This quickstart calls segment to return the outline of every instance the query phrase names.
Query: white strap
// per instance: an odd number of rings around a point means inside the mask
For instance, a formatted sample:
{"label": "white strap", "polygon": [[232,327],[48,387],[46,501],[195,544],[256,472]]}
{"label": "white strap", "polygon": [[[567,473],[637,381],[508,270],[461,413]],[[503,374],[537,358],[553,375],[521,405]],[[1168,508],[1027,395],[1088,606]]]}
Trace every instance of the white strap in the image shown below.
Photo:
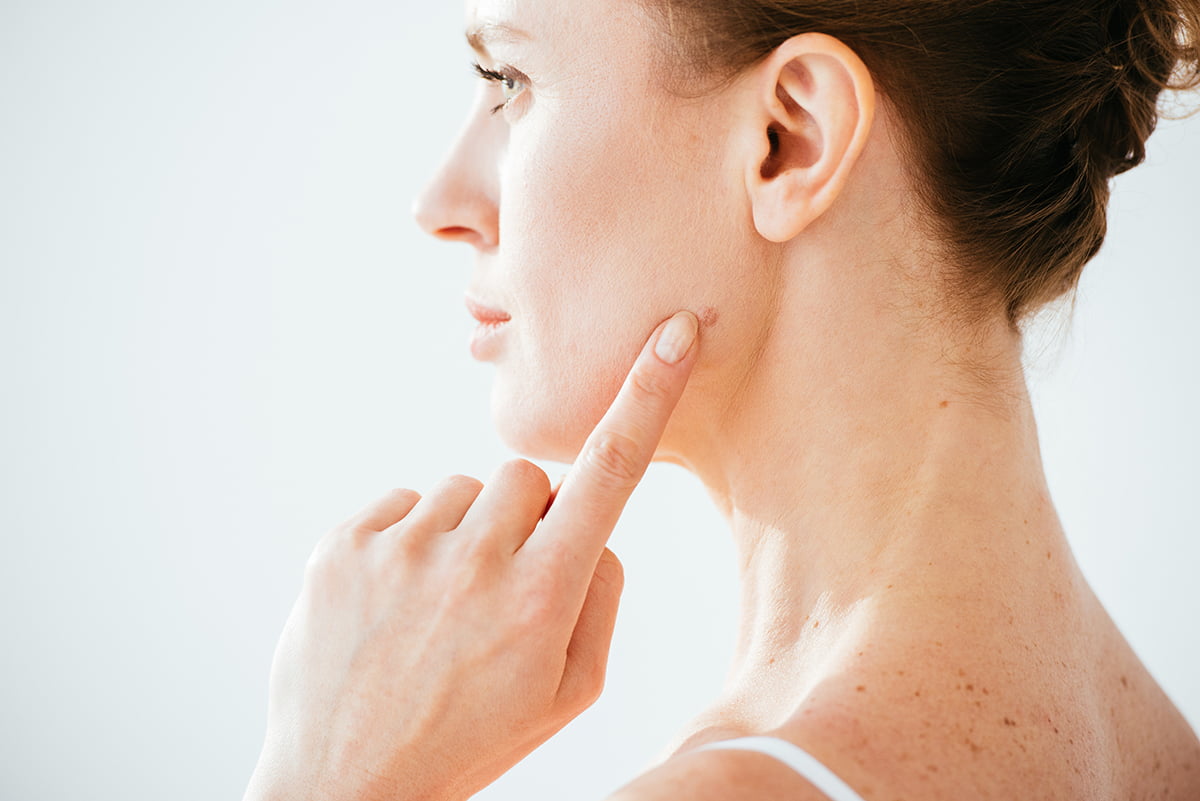
{"label": "white strap", "polygon": [[861,797],[840,778],[814,757],[793,743],[780,738],[765,736],[751,736],[709,743],[699,746],[696,750],[720,748],[729,748],[759,751],[774,757],[788,765],[805,778],[832,801],[864,801]]}

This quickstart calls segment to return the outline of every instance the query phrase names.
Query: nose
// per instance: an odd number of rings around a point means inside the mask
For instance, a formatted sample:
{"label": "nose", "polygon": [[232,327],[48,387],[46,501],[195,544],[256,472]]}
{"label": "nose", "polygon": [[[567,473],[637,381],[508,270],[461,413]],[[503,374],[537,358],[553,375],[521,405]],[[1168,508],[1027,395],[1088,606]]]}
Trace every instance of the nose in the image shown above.
{"label": "nose", "polygon": [[445,160],[414,202],[413,213],[418,225],[429,234],[445,241],[463,241],[481,250],[494,249],[498,244],[498,170],[496,156],[496,133],[476,114],[472,114]]}

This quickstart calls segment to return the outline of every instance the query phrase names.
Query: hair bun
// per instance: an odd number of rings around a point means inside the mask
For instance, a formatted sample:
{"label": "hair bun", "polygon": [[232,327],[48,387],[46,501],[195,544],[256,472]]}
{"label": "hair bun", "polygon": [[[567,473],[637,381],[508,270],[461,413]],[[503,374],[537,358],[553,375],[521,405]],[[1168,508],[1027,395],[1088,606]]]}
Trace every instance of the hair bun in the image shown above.
{"label": "hair bun", "polygon": [[1157,125],[1159,94],[1166,89],[1190,89],[1200,84],[1200,0],[1114,0],[1097,9],[1097,30],[1102,38],[1081,82],[1081,112],[1073,132],[1073,149],[1089,169],[1107,180],[1141,163],[1145,157],[1145,143]]}
{"label": "hair bun", "polygon": [[863,59],[900,126],[899,154],[911,163],[914,194],[955,268],[947,271],[947,303],[968,318],[991,316],[1001,307],[1014,327],[1032,311],[1074,287],[1084,265],[1098,252],[1105,238],[1112,177],[1142,162],[1159,114],[1159,98],[1164,89],[1186,89],[1200,84],[1200,0],[638,0],[661,21],[661,52],[668,89],[692,99],[725,86],[792,36],[818,31],[843,41]]}

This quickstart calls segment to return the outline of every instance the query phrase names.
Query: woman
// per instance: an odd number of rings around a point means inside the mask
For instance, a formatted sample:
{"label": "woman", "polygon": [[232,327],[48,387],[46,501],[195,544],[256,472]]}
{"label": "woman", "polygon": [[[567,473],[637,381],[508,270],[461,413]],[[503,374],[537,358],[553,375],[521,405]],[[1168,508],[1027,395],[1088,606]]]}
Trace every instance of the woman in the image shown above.
{"label": "woman", "polygon": [[495,365],[494,420],[509,446],[535,457],[575,462],[559,488],[522,459],[505,464],[485,483],[456,475],[423,496],[399,489],[336,528],[319,544],[273,663],[267,742],[246,798],[465,799],[499,777],[599,696],[622,583],[621,565],[604,543],[649,460],[680,463],[704,482],[737,540],[743,596],[738,644],[726,691],[689,724],[664,761],[617,792],[612,799],[1200,799],[1200,741],[1126,644],[1079,572],[1049,498],[1021,364],[1021,322],[1069,290],[1103,239],[1109,178],[1141,161],[1162,88],[1197,83],[1200,5],[1196,0],[968,2],[620,0],[620,7],[555,0],[470,0],[466,23],[484,83],[461,139],[415,208],[420,225],[440,239],[470,243],[478,255],[467,304],[480,323],[472,354]]}

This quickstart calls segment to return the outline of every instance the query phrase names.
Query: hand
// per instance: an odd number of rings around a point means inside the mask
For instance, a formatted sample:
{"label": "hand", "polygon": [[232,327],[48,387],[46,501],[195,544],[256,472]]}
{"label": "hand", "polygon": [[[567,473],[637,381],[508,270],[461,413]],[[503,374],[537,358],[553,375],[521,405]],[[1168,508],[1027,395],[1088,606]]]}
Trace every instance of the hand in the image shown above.
{"label": "hand", "polygon": [[424,498],[410,490],[395,490],[322,537],[308,563],[302,591],[285,626],[272,664],[266,741],[246,798],[458,801],[487,786],[597,700],[602,689],[623,579],[621,563],[605,545],[627,500],[648,465],[696,360],[697,317],[684,311],[670,319],[677,361],[662,360],[654,350],[668,324],[660,325],[641,352],[615,400],[554,494],[545,473],[524,459],[501,465],[487,485],[461,475],[445,480]]}

